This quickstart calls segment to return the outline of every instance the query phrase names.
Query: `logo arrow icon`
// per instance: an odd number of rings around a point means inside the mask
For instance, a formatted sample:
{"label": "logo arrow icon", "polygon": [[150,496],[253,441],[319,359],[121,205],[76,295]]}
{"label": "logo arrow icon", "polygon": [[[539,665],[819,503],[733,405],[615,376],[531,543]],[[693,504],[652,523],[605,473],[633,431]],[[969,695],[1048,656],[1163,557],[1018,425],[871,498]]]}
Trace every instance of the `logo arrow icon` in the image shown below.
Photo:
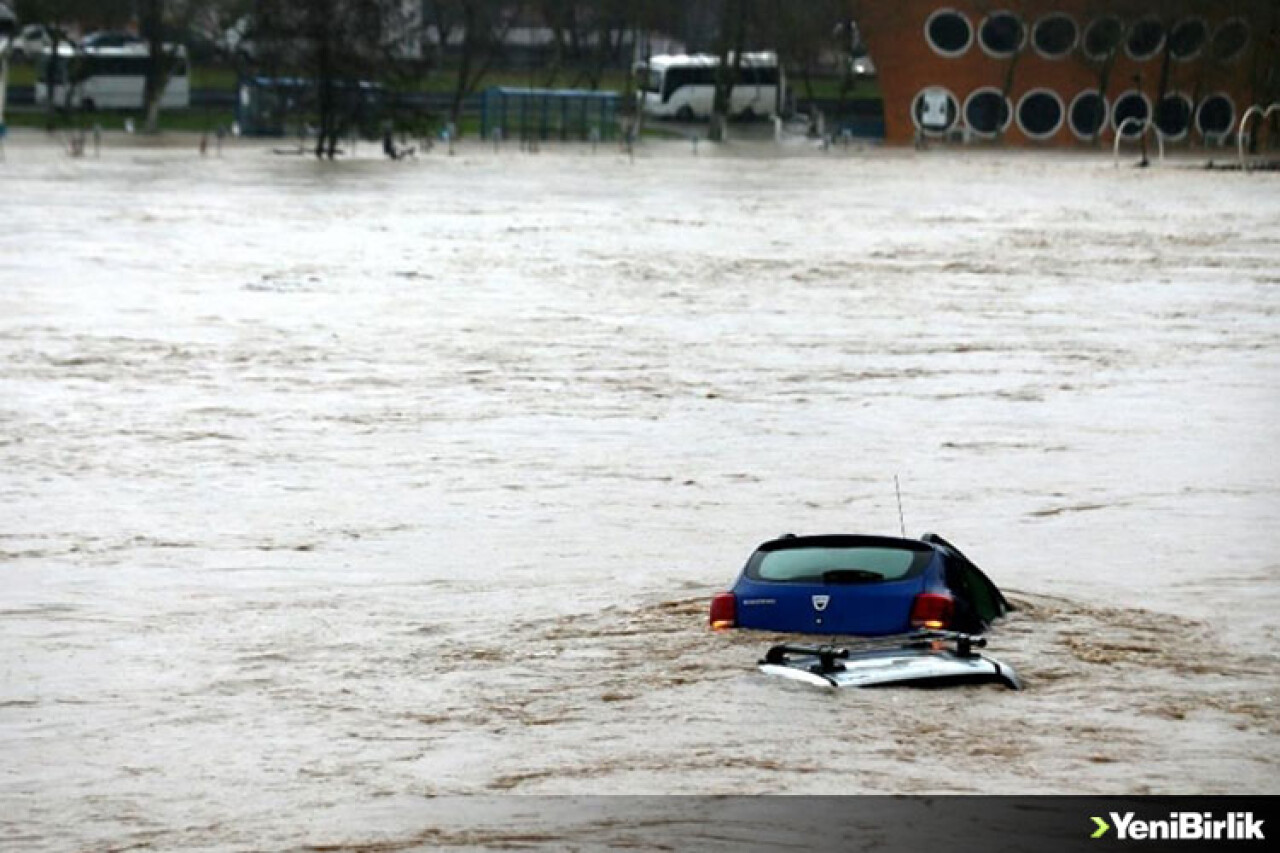
{"label": "logo arrow icon", "polygon": [[1091,819],[1093,820],[1097,827],[1097,828],[1090,837],[1092,839],[1096,839],[1101,837],[1111,828],[1107,822],[1101,818],[1094,815]]}

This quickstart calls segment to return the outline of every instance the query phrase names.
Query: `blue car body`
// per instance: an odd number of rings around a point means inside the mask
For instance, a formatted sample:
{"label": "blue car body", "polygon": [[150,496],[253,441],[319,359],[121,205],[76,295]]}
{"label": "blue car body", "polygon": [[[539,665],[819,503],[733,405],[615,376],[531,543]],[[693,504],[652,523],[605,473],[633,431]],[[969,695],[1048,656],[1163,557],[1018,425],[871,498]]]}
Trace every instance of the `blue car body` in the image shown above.
{"label": "blue car body", "polygon": [[885,636],[923,629],[980,632],[1011,608],[996,586],[956,548],[934,534],[917,539],[878,536],[839,534],[816,536],[787,535],[761,544],[752,554],[731,590],[713,599],[711,619],[714,628],[733,627],[795,633],[858,636]]}

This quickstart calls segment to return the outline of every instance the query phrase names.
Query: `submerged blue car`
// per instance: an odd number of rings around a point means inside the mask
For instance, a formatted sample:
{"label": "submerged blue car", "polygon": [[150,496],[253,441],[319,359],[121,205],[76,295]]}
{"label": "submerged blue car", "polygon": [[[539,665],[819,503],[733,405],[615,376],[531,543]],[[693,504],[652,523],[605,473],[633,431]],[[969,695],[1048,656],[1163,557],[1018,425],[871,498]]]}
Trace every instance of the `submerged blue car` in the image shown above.
{"label": "submerged blue car", "polygon": [[995,584],[954,546],[932,533],[917,539],[851,534],[807,536],[788,534],[758,546],[730,591],[716,595],[711,602],[710,622],[713,629],[741,628],[826,635],[880,636],[923,630],[949,630],[978,634],[1012,608]]}

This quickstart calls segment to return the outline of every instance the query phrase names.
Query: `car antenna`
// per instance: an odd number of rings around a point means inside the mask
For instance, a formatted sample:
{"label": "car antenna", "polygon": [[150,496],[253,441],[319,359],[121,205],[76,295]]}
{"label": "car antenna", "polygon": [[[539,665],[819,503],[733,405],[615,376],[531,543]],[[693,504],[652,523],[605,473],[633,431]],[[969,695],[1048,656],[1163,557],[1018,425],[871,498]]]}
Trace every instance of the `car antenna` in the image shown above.
{"label": "car antenna", "polygon": [[907,538],[903,513],[900,488],[898,475],[895,473],[894,478],[897,500],[902,538]]}

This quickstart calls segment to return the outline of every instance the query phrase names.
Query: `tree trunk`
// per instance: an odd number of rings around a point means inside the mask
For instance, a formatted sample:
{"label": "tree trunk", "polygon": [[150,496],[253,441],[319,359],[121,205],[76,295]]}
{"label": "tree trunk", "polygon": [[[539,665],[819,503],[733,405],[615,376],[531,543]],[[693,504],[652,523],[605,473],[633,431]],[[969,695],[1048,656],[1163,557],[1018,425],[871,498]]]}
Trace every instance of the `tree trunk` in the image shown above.
{"label": "tree trunk", "polygon": [[541,79],[541,85],[548,88],[554,85],[569,56],[569,39],[565,33],[570,30],[571,8],[567,10],[559,3],[543,2],[542,13],[545,21],[552,34],[554,47],[551,61],[547,66]]}
{"label": "tree trunk", "polygon": [[336,107],[334,93],[335,82],[333,65],[328,38],[322,35],[317,46],[317,88],[319,124],[315,149],[316,159],[322,159],[327,155],[331,161],[335,154],[335,147],[329,140],[334,133],[335,115]]}
{"label": "tree trunk", "polygon": [[469,79],[479,36],[476,10],[473,2],[466,2],[464,6],[463,41],[456,83],[449,114],[451,123],[456,127],[459,122],[463,101],[470,84]]}
{"label": "tree trunk", "polygon": [[619,52],[626,30],[624,23],[611,19],[599,21],[597,28],[597,43],[592,55],[592,59],[586,70],[587,87],[593,91],[599,89],[606,65]]}
{"label": "tree trunk", "polygon": [[166,50],[163,38],[163,0],[145,0],[141,5],[141,30],[147,42],[149,53],[144,87],[145,133],[157,133],[162,97],[171,76],[175,59]]}
{"label": "tree trunk", "polygon": [[52,42],[50,48],[50,58],[46,68],[45,81],[48,99],[46,115],[46,131],[54,130],[57,107],[55,92],[56,83],[60,71],[67,80],[67,99],[69,103],[72,84],[70,77],[71,69],[70,59],[64,67],[59,57],[59,49],[62,43],[59,37],[60,28],[53,28]]}
{"label": "tree trunk", "polygon": [[521,3],[501,4],[485,4],[486,13],[482,15],[479,0],[470,0],[464,4],[464,24],[466,28],[457,82],[450,112],[451,120],[456,128],[459,122],[465,97],[473,92],[483,78],[487,75],[521,10]]}
{"label": "tree trunk", "polygon": [[[1097,93],[1103,104],[1106,105],[1106,93],[1109,87],[1111,74],[1119,51],[1119,47],[1111,51],[1104,60],[1099,73]],[[1095,146],[1100,142],[1101,136],[1107,125],[1107,111],[1104,107],[1102,120],[1093,133],[1092,142]]]}
{"label": "tree trunk", "polygon": [[[83,100],[77,104],[75,100],[77,83],[83,82],[83,65],[78,55],[74,55],[67,60],[64,72],[66,80],[66,86],[63,103],[64,114],[69,118],[74,108],[83,106]],[[53,99],[51,87],[50,92],[50,99],[52,104]],[[55,45],[55,52],[51,55],[57,57]],[[57,63],[56,59],[51,64]]]}
{"label": "tree trunk", "polygon": [[[630,105],[633,113],[633,117],[628,133],[631,140],[638,140],[643,130],[644,124],[644,111],[640,102],[640,95],[634,73],[628,73],[626,79],[625,95],[623,103]],[[647,76],[651,55],[649,47],[649,35],[647,29],[643,37],[643,42],[640,42],[642,25],[637,15],[634,25],[633,46],[639,42],[643,46],[644,68]],[[648,86],[647,79],[643,85]]]}
{"label": "tree trunk", "polygon": [[732,92],[740,67],[746,32],[747,0],[726,0],[725,16],[722,22],[721,45],[711,120],[708,137],[712,141],[722,141],[725,136],[725,127],[730,109]]}
{"label": "tree trunk", "polygon": [[[1162,133],[1158,120],[1160,107],[1168,93],[1172,59],[1172,51],[1168,39],[1166,38],[1163,52],[1161,69],[1155,98],[1153,102],[1149,122],[1153,127],[1156,134]],[[1171,30],[1175,22],[1171,20],[1167,29]],[[1145,150],[1145,132],[1144,135],[1144,160],[1146,159]]]}
{"label": "tree trunk", "polygon": [[[1002,110],[1007,104],[1010,110],[1014,109],[1011,103],[1011,94],[1015,85],[1017,67],[1025,51],[1025,46],[1017,49],[1007,62],[1001,92],[1001,106]],[[996,140],[1003,139],[1007,126],[1011,126],[1013,116],[1009,115],[1009,123],[1000,122],[996,132]]]}

